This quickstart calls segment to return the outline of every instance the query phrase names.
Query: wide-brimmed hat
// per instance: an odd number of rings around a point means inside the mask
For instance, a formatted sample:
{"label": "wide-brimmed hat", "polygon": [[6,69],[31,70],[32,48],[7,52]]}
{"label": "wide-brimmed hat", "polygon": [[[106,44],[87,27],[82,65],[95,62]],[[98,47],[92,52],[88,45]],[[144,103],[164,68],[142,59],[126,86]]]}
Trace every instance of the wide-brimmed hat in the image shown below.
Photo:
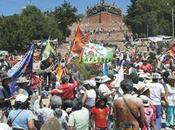
{"label": "wide-brimmed hat", "polygon": [[151,74],[150,73],[146,73],[145,76],[145,77],[147,80],[151,80]]}
{"label": "wide-brimmed hat", "polygon": [[95,80],[85,80],[84,82],[85,86],[87,84],[91,86],[91,87],[95,87],[96,85],[96,84]]}
{"label": "wide-brimmed hat", "polygon": [[28,98],[29,97],[23,94],[19,94],[16,96],[16,100],[14,101],[23,103],[27,101]]}
{"label": "wide-brimmed hat", "polygon": [[150,105],[149,98],[147,96],[143,95],[141,95],[140,98],[142,101],[144,106],[149,106]]}
{"label": "wide-brimmed hat", "polygon": [[112,79],[110,78],[109,77],[105,75],[106,76],[102,76],[100,79],[100,83],[104,83],[110,81]]}
{"label": "wide-brimmed hat", "polygon": [[25,77],[22,77],[18,78],[19,79],[15,82],[18,83],[28,83],[30,81]]}
{"label": "wide-brimmed hat", "polygon": [[162,78],[160,74],[158,73],[153,73],[151,77],[153,78],[151,79],[161,79]]}
{"label": "wide-brimmed hat", "polygon": [[100,83],[101,76],[97,76],[96,78],[95,76],[95,81],[96,83]]}
{"label": "wide-brimmed hat", "polygon": [[143,88],[141,92],[141,94],[143,94],[147,91],[149,91],[149,86],[148,88],[147,86]]}

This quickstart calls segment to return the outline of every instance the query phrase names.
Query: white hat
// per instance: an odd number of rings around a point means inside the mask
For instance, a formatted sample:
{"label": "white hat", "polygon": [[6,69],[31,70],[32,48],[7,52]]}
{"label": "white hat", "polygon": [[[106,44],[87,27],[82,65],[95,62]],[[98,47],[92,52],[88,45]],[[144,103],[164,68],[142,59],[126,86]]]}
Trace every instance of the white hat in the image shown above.
{"label": "white hat", "polygon": [[158,73],[153,73],[152,75],[152,79],[161,79],[162,78],[160,74]]}
{"label": "white hat", "polygon": [[151,80],[151,74],[150,73],[146,73],[145,76],[146,79]]}
{"label": "white hat", "polygon": [[143,95],[141,95],[140,98],[142,101],[144,106],[149,106],[150,105],[149,98],[147,96]]}
{"label": "white hat", "polygon": [[146,74],[141,74],[143,73],[139,74],[140,79],[141,78],[145,78],[146,76]]}
{"label": "white hat", "polygon": [[16,102],[20,102],[24,103],[28,98],[29,97],[23,94],[18,94],[16,97]]}
{"label": "white hat", "polygon": [[109,77],[105,75],[106,76],[102,76],[100,79],[100,83],[104,83],[111,80],[111,78],[109,78]]}
{"label": "white hat", "polygon": [[26,83],[30,81],[25,77],[19,77],[21,78],[17,78],[19,79],[15,82],[20,83]]}
{"label": "white hat", "polygon": [[87,80],[83,82],[85,83],[83,84],[88,84],[92,87],[95,87],[96,85],[96,84],[95,80]]}

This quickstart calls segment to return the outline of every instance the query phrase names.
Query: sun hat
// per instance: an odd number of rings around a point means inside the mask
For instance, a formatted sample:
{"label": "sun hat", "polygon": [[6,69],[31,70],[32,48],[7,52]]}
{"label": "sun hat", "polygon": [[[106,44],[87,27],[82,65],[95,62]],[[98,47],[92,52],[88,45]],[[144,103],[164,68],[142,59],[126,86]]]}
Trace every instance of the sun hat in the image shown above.
{"label": "sun hat", "polygon": [[149,91],[149,87],[144,87],[144,88],[141,92],[141,94],[143,94],[147,91]]}
{"label": "sun hat", "polygon": [[100,83],[101,76],[97,76],[96,78],[95,76],[95,81],[96,83]]}
{"label": "sun hat", "polygon": [[153,73],[152,75],[152,79],[161,79],[162,78],[160,74],[158,73]]}
{"label": "sun hat", "polygon": [[25,77],[22,77],[18,78],[19,79],[15,82],[18,83],[28,83],[30,81]]}
{"label": "sun hat", "polygon": [[149,106],[150,105],[149,98],[147,96],[143,95],[141,95],[140,98],[142,101],[144,106]]}
{"label": "sun hat", "polygon": [[86,80],[85,79],[84,84],[87,84],[91,86],[91,87],[95,87],[96,85],[96,84],[95,80]]}
{"label": "sun hat", "polygon": [[151,80],[151,74],[150,73],[146,73],[145,76],[145,77],[147,80]]}
{"label": "sun hat", "polygon": [[103,75],[100,79],[100,83],[104,83],[110,81],[112,79],[110,78],[106,75],[104,77]]}
{"label": "sun hat", "polygon": [[28,98],[29,97],[23,94],[18,94],[16,97],[15,101],[18,102],[24,103]]}

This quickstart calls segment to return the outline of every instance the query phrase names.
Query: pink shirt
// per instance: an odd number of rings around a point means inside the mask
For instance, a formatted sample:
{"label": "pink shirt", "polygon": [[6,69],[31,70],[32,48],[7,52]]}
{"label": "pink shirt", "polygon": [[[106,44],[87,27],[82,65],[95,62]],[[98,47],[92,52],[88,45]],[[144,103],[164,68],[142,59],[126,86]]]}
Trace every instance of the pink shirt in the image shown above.
{"label": "pink shirt", "polygon": [[148,128],[150,128],[152,120],[153,122],[154,120],[154,111],[152,107],[150,106],[146,107],[144,107],[144,110],[146,119],[148,126]]}

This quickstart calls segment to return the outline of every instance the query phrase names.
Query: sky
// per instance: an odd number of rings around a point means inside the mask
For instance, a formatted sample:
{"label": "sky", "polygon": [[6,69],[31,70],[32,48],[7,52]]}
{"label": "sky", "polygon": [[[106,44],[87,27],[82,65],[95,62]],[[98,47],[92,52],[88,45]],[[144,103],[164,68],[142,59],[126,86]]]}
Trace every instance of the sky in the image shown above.
{"label": "sky", "polygon": [[[36,6],[43,11],[50,10],[52,10],[57,6],[61,5],[64,1],[65,0],[0,0],[0,15],[2,14],[6,16],[9,15],[15,14],[19,14],[24,7],[31,2],[31,4]],[[85,14],[88,5],[90,7],[101,1],[99,0],[66,0],[68,1],[74,6],[78,9],[78,14]],[[126,11],[128,7],[129,4],[130,6],[130,0],[106,0],[106,2],[113,4],[115,1],[115,5],[116,5],[121,9],[124,14],[126,14]]]}

